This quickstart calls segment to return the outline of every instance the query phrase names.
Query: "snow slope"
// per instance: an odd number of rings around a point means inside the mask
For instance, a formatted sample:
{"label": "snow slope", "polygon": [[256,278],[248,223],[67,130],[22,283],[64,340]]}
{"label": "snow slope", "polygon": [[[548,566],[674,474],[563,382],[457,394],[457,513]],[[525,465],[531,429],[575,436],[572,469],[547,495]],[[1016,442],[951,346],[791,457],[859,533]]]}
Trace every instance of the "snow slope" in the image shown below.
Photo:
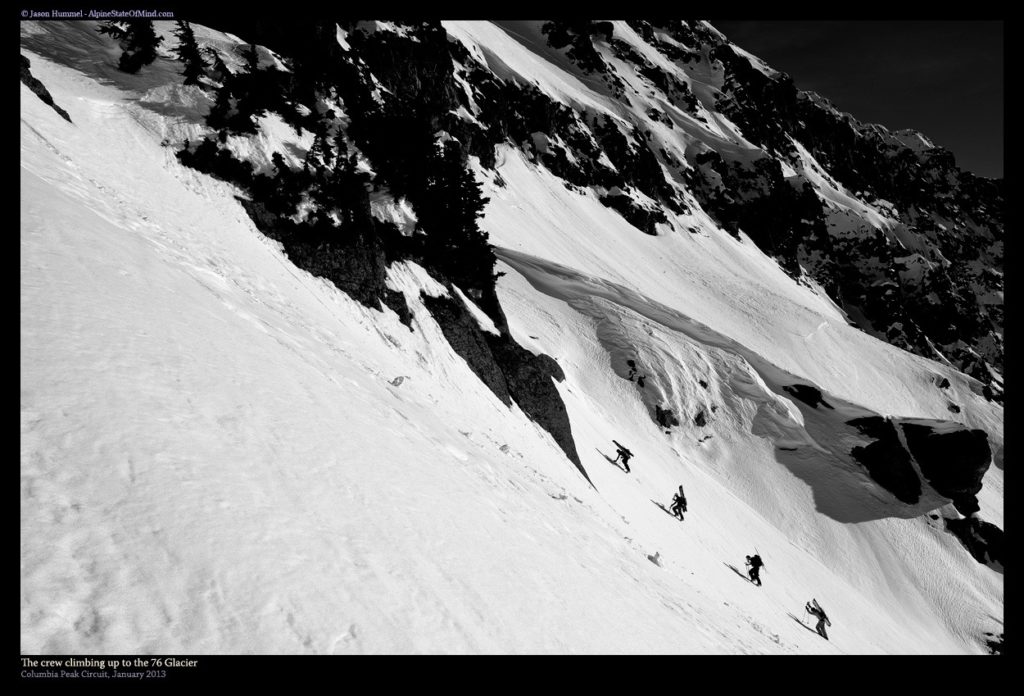
{"label": "snow slope", "polygon": [[[560,387],[591,487],[545,431],[498,401],[453,351],[418,297],[444,288],[411,262],[392,265],[388,285],[405,293],[413,312],[412,332],[392,313],[367,310],[330,284],[297,269],[249,220],[230,187],[179,165],[170,146],[196,130],[205,102],[176,83],[176,66],[164,58],[135,78],[82,63],[75,53],[94,55],[87,23],[24,25],[23,50],[37,76],[72,117],[73,126],[21,87],[21,651],[25,653],[748,653],[755,654],[980,653],[979,634],[1002,629],[1002,575],[978,563],[926,513],[945,502],[928,497],[916,508],[901,504],[840,455],[853,436],[780,391],[790,377],[819,386],[846,413],[960,420],[1002,442],[1001,412],[974,394],[970,378],[853,330],[827,298],[793,282],[753,245],[712,231],[644,236],[590,196],[574,192],[510,148],[498,154],[504,187],[488,182],[486,228],[502,262],[499,294],[516,340],[556,358],[567,375]],[[604,99],[540,54],[523,55],[522,43],[497,26],[460,28],[489,57],[598,107]],[[983,518],[1002,526],[1002,455],[980,494]],[[814,596],[834,624],[827,643],[801,622],[803,603]],[[670,404],[683,423],[666,436],[651,419],[653,403]],[[757,549],[766,562],[761,589],[743,579],[743,557]],[[682,525],[662,509],[682,482],[690,509]],[[635,452],[630,476],[611,463],[613,436]],[[934,376],[946,376],[962,413],[951,415]],[[649,377],[643,391],[625,377],[628,357]],[[203,40],[231,43],[235,38],[204,29]],[[692,424],[698,406],[707,412],[708,427]]]}

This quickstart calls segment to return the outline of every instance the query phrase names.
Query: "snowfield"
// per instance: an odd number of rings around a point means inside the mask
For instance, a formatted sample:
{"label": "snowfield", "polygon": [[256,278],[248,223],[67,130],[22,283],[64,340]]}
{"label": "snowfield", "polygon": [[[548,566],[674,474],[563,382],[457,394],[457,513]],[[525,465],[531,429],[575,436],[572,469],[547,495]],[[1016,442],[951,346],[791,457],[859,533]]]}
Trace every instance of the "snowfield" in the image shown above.
{"label": "snowfield", "polygon": [[[392,311],[370,311],[324,280],[300,270],[249,220],[232,187],[180,165],[173,152],[198,132],[209,101],[198,88],[180,86],[177,63],[165,56],[136,76],[117,74],[115,53],[87,22],[23,23],[22,52],[72,124],[21,86],[21,653],[306,654],[431,653],[982,654],[984,632],[1002,633],[1004,575],[974,560],[941,521],[958,513],[927,485],[919,505],[902,504],[853,463],[847,452],[861,440],[844,421],[864,414],[953,421],[988,432],[995,456],[979,496],[982,518],[1003,527],[1002,410],[980,397],[978,382],[944,365],[902,351],[854,328],[823,292],[796,283],[748,240],[729,237],[702,214],[673,216],[661,237],[644,235],[591,195],[575,192],[510,146],[498,153],[501,186],[478,167],[490,201],[482,222],[500,260],[499,296],[517,342],[555,358],[567,376],[559,385],[589,484],[550,437],[515,406],[507,409],[454,352],[419,297],[446,291],[416,263],[392,264],[387,285],[404,293],[414,314],[410,331]],[[445,27],[500,75],[527,73],[570,103],[606,110],[608,99],[509,27],[458,21]],[[256,158],[310,145],[276,121],[272,136],[236,143]],[[813,409],[782,389],[794,383],[815,385],[836,409]],[[829,642],[819,637],[803,607],[814,596],[830,615]],[[407,203],[375,201],[381,219],[416,220]],[[743,557],[757,550],[765,561],[760,589],[746,580]],[[682,524],[665,509],[682,483],[690,506]],[[630,475],[614,464],[613,437],[634,451]],[[671,408],[682,423],[666,433],[653,419],[655,405]],[[200,41],[229,47],[241,40],[197,26]],[[626,378],[629,358],[636,361],[646,386]],[[459,291],[486,331],[495,326]]]}

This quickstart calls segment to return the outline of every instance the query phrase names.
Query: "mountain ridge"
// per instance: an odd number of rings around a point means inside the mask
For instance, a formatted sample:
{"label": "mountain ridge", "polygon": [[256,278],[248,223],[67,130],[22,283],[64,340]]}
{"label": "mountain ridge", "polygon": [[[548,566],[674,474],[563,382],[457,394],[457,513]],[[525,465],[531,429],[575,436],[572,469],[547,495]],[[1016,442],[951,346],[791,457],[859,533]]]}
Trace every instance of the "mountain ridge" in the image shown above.
{"label": "mountain ridge", "polygon": [[[883,203],[856,198],[777,123],[763,132],[790,155],[753,145],[715,105],[737,59],[772,81],[706,25],[599,23],[518,26],[527,42],[492,24],[324,23],[276,47],[194,24],[199,43],[221,57],[219,77],[185,88],[167,53],[132,77],[117,74],[117,43],[76,26],[22,27],[33,71],[86,130],[113,123],[131,133],[139,153],[108,135],[81,136],[47,107],[23,103],[23,164],[31,192],[23,197],[23,336],[35,351],[23,357],[23,534],[56,532],[55,551],[24,547],[23,650],[132,649],[135,625],[152,625],[142,598],[154,591],[172,605],[180,586],[146,576],[167,560],[135,543],[157,539],[201,591],[147,644],[154,649],[331,652],[615,651],[623,647],[593,623],[591,609],[619,597],[633,611],[615,614],[639,631],[628,652],[980,651],[1001,609],[1002,431],[996,386],[850,327],[873,323],[826,289],[844,235],[862,273],[882,297],[942,265],[941,231]],[[772,553],[765,597],[729,594],[705,584],[751,535]],[[152,392],[167,401],[134,417],[107,406],[109,425],[89,419],[62,380],[77,360],[107,393],[133,399]],[[811,590],[837,619],[836,646],[789,634],[772,621]],[[950,443],[949,434],[974,432],[950,478],[934,467],[927,433],[907,434],[908,421]],[[101,504],[77,461],[106,472],[140,502],[121,513]],[[297,593],[285,568],[244,555],[284,536],[300,553],[284,565],[310,570]],[[681,481],[692,501],[683,534],[650,504]],[[611,434],[636,451],[631,478],[603,463]],[[533,595],[553,612],[554,637],[527,625]],[[523,590],[508,581],[493,540],[515,549]],[[88,245],[68,234],[72,198],[94,214],[83,217]],[[169,201],[196,209],[185,226],[146,182],[161,181]],[[268,580],[268,590],[247,583],[205,547]],[[732,93],[780,90],[741,70]],[[193,423],[194,443],[179,442],[160,419]],[[646,31],[660,44],[677,47],[679,62],[639,45]],[[201,503],[177,495],[153,498],[179,478]],[[73,630],[44,606],[61,600],[77,621]],[[204,332],[176,318],[170,287]],[[136,536],[96,515],[98,508],[145,531]],[[97,347],[102,337],[124,368],[112,373]],[[131,296],[162,321],[149,325],[124,298]],[[76,574],[78,553],[108,575]],[[97,551],[72,551],[84,535],[103,539]],[[51,235],[96,267],[91,277]],[[885,250],[902,239],[918,247],[903,257]],[[392,615],[372,603],[396,588]],[[218,355],[238,338],[238,366]],[[44,339],[81,346],[60,356]],[[692,637],[672,624],[682,617],[699,628]],[[145,336],[167,335],[165,355]],[[148,285],[134,268],[150,268],[157,283]],[[876,475],[907,461],[906,475]],[[919,502],[901,487],[916,478]],[[667,558],[660,566],[646,560],[659,548]],[[218,437],[247,454],[235,460]],[[58,579],[81,592],[72,602]],[[821,586],[850,589],[824,598]],[[102,322],[66,321],[77,312]],[[56,200],[49,219],[39,201]],[[390,516],[369,502],[387,499]],[[333,484],[313,494],[317,477]],[[126,586],[131,602],[113,599]]]}

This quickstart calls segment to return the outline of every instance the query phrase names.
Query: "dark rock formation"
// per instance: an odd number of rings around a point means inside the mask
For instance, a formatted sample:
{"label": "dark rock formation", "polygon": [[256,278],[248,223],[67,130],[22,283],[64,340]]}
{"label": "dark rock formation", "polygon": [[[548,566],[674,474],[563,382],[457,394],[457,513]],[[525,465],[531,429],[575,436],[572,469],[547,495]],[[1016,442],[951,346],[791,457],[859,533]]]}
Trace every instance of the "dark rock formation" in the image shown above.
{"label": "dark rock formation", "polygon": [[992,460],[992,454],[985,431],[964,429],[947,432],[937,432],[929,426],[903,422],[902,426],[910,451],[930,485],[940,494],[951,499],[959,512],[967,517],[980,509],[976,497],[982,486],[982,479]]}
{"label": "dark rock formation", "polygon": [[297,266],[315,275],[330,280],[334,285],[365,306],[381,311],[385,305],[397,313],[402,323],[411,328],[411,313],[402,294],[386,287],[386,273],[388,262],[383,239],[390,235],[398,235],[397,230],[387,230],[387,224],[370,221],[367,228],[360,230],[345,230],[323,223],[297,224],[268,215],[261,205],[245,199],[238,198],[262,233],[281,242],[290,260]]}
{"label": "dark rock formation", "polygon": [[437,321],[450,345],[467,363],[471,369],[503,403],[510,407],[513,399],[528,417],[549,432],[571,461],[589,482],[589,477],[579,458],[572,435],[568,414],[560,395],[552,380],[564,381],[564,373],[555,361],[548,355],[535,355],[517,344],[506,333],[498,336],[484,332],[462,302],[451,298],[423,296],[424,304]]}
{"label": "dark rock formation", "polygon": [[[700,120],[704,109],[679,74],[616,35],[608,22],[558,20],[542,25],[545,39],[614,100],[629,101],[622,67],[641,78],[649,92],[663,100],[663,108],[641,112],[616,108],[619,118],[558,102],[533,84],[499,78],[436,22],[405,22],[400,33],[366,30],[363,22],[343,21],[352,49],[342,49],[335,39],[336,23],[293,18],[265,25],[250,19],[234,17],[205,22],[270,46],[293,63],[288,98],[295,103],[329,83],[345,100],[352,138],[393,193],[414,198],[423,168],[423,145],[442,129],[487,169],[496,166],[495,146],[510,143],[573,188],[589,188],[635,227],[653,235],[665,212],[685,209],[683,188],[730,234],[745,233],[795,279],[813,277],[860,328],[901,348],[929,358],[942,357],[984,384],[986,399],[1002,402],[1004,183],[959,170],[951,153],[914,134],[859,122],[818,95],[800,91],[787,74],[763,72],[709,27],[691,20],[629,20],[629,26],[653,49],[692,77],[694,69],[716,71],[723,78],[714,108],[730,118],[764,156],[738,159],[725,150],[694,149],[682,158],[655,133],[676,119],[670,104]],[[798,143],[816,159],[825,177],[895,222],[900,236],[913,238],[914,254],[893,235],[854,215],[844,216],[824,205],[804,169]],[[484,291],[487,258],[466,248],[481,265],[461,281],[452,267],[446,274],[465,290],[471,276]],[[616,189],[642,192],[650,202],[611,193]],[[377,104],[371,74],[386,90]],[[460,107],[474,111],[472,120],[456,115]]]}
{"label": "dark rock formation", "polygon": [[650,235],[657,236],[656,224],[667,222],[667,218],[661,210],[650,210],[636,204],[629,196],[623,195],[612,195],[599,197],[600,202],[606,206],[616,211],[633,226]]}
{"label": "dark rock formation", "polygon": [[861,434],[875,439],[875,441],[865,446],[854,447],[851,451],[851,456],[866,468],[871,478],[901,501],[908,504],[914,504],[919,501],[922,490],[920,480],[912,465],[910,456],[900,440],[894,424],[888,419],[878,416],[855,419],[847,422],[859,430]]}
{"label": "dark rock formation", "polygon": [[32,75],[30,69],[30,62],[23,54],[20,58],[20,73],[21,81],[45,103],[63,118],[70,123],[73,122],[67,112],[56,104],[49,92],[42,82]]}
{"label": "dark rock formation", "polygon": [[[244,26],[252,39],[280,53],[290,72],[259,65],[252,48],[245,73],[231,76],[218,91],[206,125],[215,130],[194,147],[187,142],[178,156],[182,163],[236,184],[249,195],[239,198],[261,231],[280,242],[295,265],[328,280],[361,303],[378,310],[390,306],[411,330],[411,314],[402,294],[386,288],[387,264],[405,259],[417,262],[451,290],[456,283],[494,322],[501,335],[485,333],[461,301],[449,298],[422,298],[451,345],[487,387],[507,406],[515,400],[527,416],[546,429],[586,478],[571,433],[568,414],[552,379],[563,380],[565,375],[551,357],[534,355],[513,341],[495,289],[495,257],[476,221],[487,201],[466,162],[471,153],[486,167],[494,167],[494,147],[509,131],[525,137],[535,131],[523,131],[522,109],[537,123],[559,123],[570,130],[579,121],[570,108],[556,106],[536,90],[502,83],[474,63],[458,42],[451,42],[438,21],[411,23],[408,35],[373,30],[371,24],[345,20],[351,51],[339,47],[335,22],[312,20],[282,20],[289,32],[241,20],[237,26],[221,26],[232,32]],[[249,162],[236,159],[223,144],[229,131],[257,128],[250,115],[272,110],[297,129],[308,129],[316,135],[300,170],[294,170],[278,155],[273,161],[273,173],[257,173]],[[404,237],[394,225],[372,218],[368,191],[382,189],[407,199],[417,212],[417,230]],[[450,113],[469,104],[456,78],[456,68],[475,76],[477,99],[486,111],[481,120],[494,126],[489,131]],[[316,108],[323,98],[343,100],[349,121],[344,124],[334,111]],[[373,173],[359,171],[353,143],[372,165]],[[445,129],[463,146],[450,141],[438,148],[437,132]],[[298,202],[307,201],[302,222],[295,222]],[[579,145],[587,138],[566,133],[565,141]],[[603,32],[611,26],[599,24],[594,31]]]}
{"label": "dark rock formation", "polygon": [[997,526],[974,517],[967,517],[962,519],[945,519],[945,525],[947,530],[956,536],[967,550],[978,562],[991,567],[1001,573],[1005,565],[1004,531]]}
{"label": "dark rock formation", "polygon": [[834,408],[823,399],[822,394],[818,389],[809,385],[801,384],[785,386],[782,388],[793,396],[811,407],[816,408],[819,403],[830,410]]}
{"label": "dark rock formation", "polygon": [[672,410],[667,408],[663,409],[661,406],[656,404],[655,407],[655,420],[660,426],[667,429],[679,425],[679,421]]}
{"label": "dark rock formation", "polygon": [[528,417],[547,431],[588,481],[590,480],[578,456],[567,411],[553,380],[561,382],[565,379],[564,372],[554,359],[545,354],[535,355],[518,344],[507,335],[496,336],[487,333],[487,339],[506,379],[509,391],[516,402]]}
{"label": "dark rock formation", "polygon": [[[725,69],[725,84],[717,107],[741,127],[745,136],[779,159],[793,161],[789,138],[799,141],[835,180],[869,204],[879,203],[913,235],[923,251],[918,259],[866,224],[853,235],[812,240],[804,228],[783,253],[803,251],[832,261],[808,270],[838,303],[860,309],[860,326],[900,347],[932,359],[937,348],[961,370],[988,384],[1001,382],[995,372],[1002,371],[1002,302],[991,299],[1002,291],[1004,197],[1002,181],[980,178],[958,168],[951,153],[910,132],[892,132],[880,126],[861,123],[818,95],[797,90],[788,75],[765,76],[729,47],[721,44],[710,53]],[[908,262],[918,264],[919,272],[908,273]]]}
{"label": "dark rock formation", "polygon": [[385,288],[381,302],[397,314],[402,323],[412,330],[412,314],[402,293]]}
{"label": "dark rock formation", "polygon": [[610,40],[612,35],[612,26],[610,22],[595,22],[584,20],[580,21],[554,21],[545,23],[542,28],[542,32],[548,36],[548,44],[555,48],[563,48],[568,47],[567,55],[586,72],[608,72],[604,61],[594,47],[590,37],[594,34],[603,34],[606,40]]}
{"label": "dark rock formation", "polygon": [[477,321],[468,311],[461,301],[448,297],[430,297],[422,295],[424,304],[438,323],[445,337],[456,353],[462,357],[474,373],[506,406],[510,406],[512,402],[505,376],[486,338]]}
{"label": "dark rock formation", "polygon": [[[387,262],[413,259],[443,283],[455,283],[496,322],[501,338],[483,333],[461,305],[428,302],[453,346],[504,403],[514,400],[547,428],[579,467],[563,407],[551,382],[555,367],[512,344],[494,287],[494,258],[485,233],[475,224],[486,202],[465,162],[474,155],[485,169],[496,167],[496,145],[511,144],[573,188],[585,187],[639,228],[653,235],[668,211],[683,212],[684,188],[729,234],[745,233],[794,278],[813,277],[866,330],[908,350],[933,358],[936,351],[983,383],[986,399],[1002,399],[1002,183],[961,172],[948,152],[854,119],[816,95],[800,92],[786,74],[764,74],[705,24],[683,20],[631,21],[628,26],[681,70],[719,70],[723,80],[717,105],[763,153],[750,159],[701,147],[683,153],[661,141],[664,123],[679,121],[672,105],[699,117],[703,108],[676,71],[614,35],[611,23],[560,20],[543,26],[547,43],[564,54],[612,99],[626,100],[627,86],[617,73],[623,60],[663,102],[656,112],[615,109],[616,116],[558,102],[535,85],[500,78],[436,21],[401,23],[401,32],[343,19],[349,49],[337,43],[337,22],[288,17],[273,25],[235,16],[206,23],[266,45],[280,55],[288,72],[254,62],[217,92],[214,106],[243,112],[242,127],[255,128],[251,115],[268,111],[317,135],[301,171],[276,163],[274,176],[257,172],[222,147],[233,123],[206,122],[214,131],[197,147],[182,152],[182,162],[234,182],[251,195],[250,213],[277,239],[298,264],[325,277],[369,307],[391,306],[409,324],[408,307],[383,282]],[[920,480],[909,474],[891,424],[881,419],[877,441],[855,450],[873,477],[908,500],[920,496]],[[858,217],[836,221],[814,188],[819,178],[835,181],[894,221],[922,253],[905,255],[906,247]],[[405,238],[371,219],[367,197],[371,189],[406,199],[417,212],[418,229]],[[933,462],[927,471],[969,511],[974,480],[960,481]],[[833,408],[812,385],[796,384],[784,389],[812,408]],[[806,177],[798,143],[811,153],[824,170],[819,177]],[[373,173],[346,171],[340,162],[356,159],[352,145],[368,160]],[[341,101],[346,118],[319,108],[324,99]],[[306,223],[293,223],[298,200],[305,201]]]}
{"label": "dark rock formation", "polygon": [[384,286],[386,268],[385,257],[377,239],[361,235],[350,238],[338,239],[315,233],[308,237],[298,236],[290,238],[284,245],[289,257],[297,266],[327,279],[359,302],[380,309],[379,298],[389,290]]}

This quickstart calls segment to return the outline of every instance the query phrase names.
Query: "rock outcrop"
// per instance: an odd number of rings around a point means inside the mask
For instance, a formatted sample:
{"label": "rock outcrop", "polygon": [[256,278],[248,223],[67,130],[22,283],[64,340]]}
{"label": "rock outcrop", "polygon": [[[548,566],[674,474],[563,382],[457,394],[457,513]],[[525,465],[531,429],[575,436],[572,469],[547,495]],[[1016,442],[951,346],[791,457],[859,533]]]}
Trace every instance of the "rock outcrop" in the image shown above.
{"label": "rock outcrop", "polygon": [[910,455],[901,442],[895,427],[891,420],[878,416],[854,419],[848,422],[859,430],[861,434],[874,439],[869,445],[853,447],[851,454],[856,461],[866,468],[871,478],[901,501],[908,504],[914,504],[919,501],[922,491],[921,482],[912,464]]}
{"label": "rock outcrop", "polygon": [[959,512],[967,517],[979,511],[979,507],[976,495],[981,490],[983,477],[992,461],[992,454],[985,431],[962,429],[942,432],[926,425],[901,423],[910,452],[920,467],[922,474],[932,487],[942,495],[951,499]]}
{"label": "rock outcrop", "polygon": [[45,103],[55,110],[54,111],[71,124],[72,121],[67,111],[62,108],[55,103],[51,95],[43,83],[31,74],[29,59],[22,55],[20,58],[20,75],[21,81]]}
{"label": "rock outcrop", "polygon": [[945,525],[947,530],[956,536],[967,550],[978,562],[989,566],[1002,573],[1005,563],[1004,532],[998,526],[974,517],[969,517],[961,519],[945,519]]}
{"label": "rock outcrop", "polygon": [[423,302],[436,320],[449,343],[486,386],[508,407],[514,400],[528,417],[547,431],[585,478],[590,479],[580,460],[572,434],[567,410],[554,383],[565,381],[564,373],[555,360],[546,354],[536,355],[517,344],[508,334],[496,335],[483,331],[461,301],[447,297],[423,297]]}

